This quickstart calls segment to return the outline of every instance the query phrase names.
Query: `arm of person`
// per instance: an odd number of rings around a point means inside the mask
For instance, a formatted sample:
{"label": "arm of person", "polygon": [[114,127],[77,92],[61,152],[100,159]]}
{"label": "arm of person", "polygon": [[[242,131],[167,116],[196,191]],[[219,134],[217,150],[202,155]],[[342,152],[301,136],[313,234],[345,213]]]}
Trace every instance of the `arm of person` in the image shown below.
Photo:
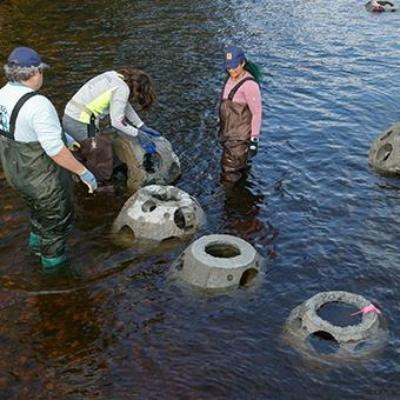
{"label": "arm of person", "polygon": [[142,127],[144,124],[144,123],[140,118],[130,103],[128,103],[126,104],[125,113],[126,117],[132,125],[138,128]]}
{"label": "arm of person", "polygon": [[62,167],[78,175],[80,179],[87,187],[89,193],[93,193],[97,189],[98,185],[95,176],[84,166],[78,161],[75,158],[69,150],[64,146],[59,153],[51,157],[53,161]]}
{"label": "arm of person", "polygon": [[52,156],[49,156],[53,159],[52,160],[65,169],[74,173],[78,175],[80,175],[86,170],[85,166],[78,161],[73,155],[67,147],[63,146],[60,151],[56,154]]}
{"label": "arm of person", "polygon": [[243,91],[245,98],[252,115],[251,138],[259,138],[260,134],[262,119],[262,102],[260,88],[256,82],[252,81],[247,81],[243,86]]}
{"label": "arm of person", "polygon": [[[126,114],[126,109],[129,104],[129,89],[126,85],[124,86],[118,86],[114,91],[111,97],[110,104],[110,117],[111,125],[117,130],[126,134],[130,136],[137,136],[138,132],[136,128],[129,124],[129,118]],[[135,121],[130,121],[133,123]]]}

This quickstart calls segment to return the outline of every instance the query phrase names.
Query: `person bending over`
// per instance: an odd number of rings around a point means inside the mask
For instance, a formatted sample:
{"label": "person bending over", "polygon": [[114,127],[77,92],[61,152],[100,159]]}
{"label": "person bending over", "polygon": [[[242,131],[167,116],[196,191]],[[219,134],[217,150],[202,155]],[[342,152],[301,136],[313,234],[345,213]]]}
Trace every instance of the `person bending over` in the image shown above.
{"label": "person bending over", "polygon": [[161,136],[158,132],[146,126],[135,111],[130,102],[138,104],[143,111],[149,109],[155,100],[155,92],[153,83],[149,75],[140,69],[128,67],[117,71],[108,71],[94,77],[82,86],[66,105],[62,122],[64,129],[79,145],[78,154],[83,163],[92,170],[100,184],[109,185],[112,177],[113,167],[112,138],[108,135],[101,135],[99,129],[99,120],[108,116],[112,127],[116,129],[118,133],[133,137],[139,136],[139,142],[144,144],[145,150],[154,151],[154,144],[148,136]]}

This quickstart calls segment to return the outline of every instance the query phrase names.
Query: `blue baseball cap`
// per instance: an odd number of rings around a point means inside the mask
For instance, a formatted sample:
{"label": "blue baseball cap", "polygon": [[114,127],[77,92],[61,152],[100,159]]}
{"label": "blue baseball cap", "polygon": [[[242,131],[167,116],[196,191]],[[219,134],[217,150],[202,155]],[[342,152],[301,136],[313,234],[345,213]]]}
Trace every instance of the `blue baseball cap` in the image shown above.
{"label": "blue baseball cap", "polygon": [[16,47],[10,54],[6,63],[21,67],[34,67],[47,68],[50,66],[43,62],[39,54],[34,50],[30,48],[26,47]]}
{"label": "blue baseball cap", "polygon": [[225,69],[232,68],[237,68],[240,63],[244,60],[246,59],[244,51],[240,48],[235,46],[230,46],[225,49],[224,55],[225,63],[225,65],[224,63]]}

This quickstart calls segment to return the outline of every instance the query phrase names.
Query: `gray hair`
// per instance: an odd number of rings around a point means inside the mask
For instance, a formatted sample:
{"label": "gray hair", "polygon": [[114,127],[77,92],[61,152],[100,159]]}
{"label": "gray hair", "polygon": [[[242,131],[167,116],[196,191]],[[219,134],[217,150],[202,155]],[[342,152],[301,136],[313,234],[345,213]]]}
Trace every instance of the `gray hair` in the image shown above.
{"label": "gray hair", "polygon": [[5,74],[8,81],[12,82],[16,82],[25,81],[29,79],[37,72],[41,70],[41,66],[22,67],[14,64],[5,64],[4,67]]}

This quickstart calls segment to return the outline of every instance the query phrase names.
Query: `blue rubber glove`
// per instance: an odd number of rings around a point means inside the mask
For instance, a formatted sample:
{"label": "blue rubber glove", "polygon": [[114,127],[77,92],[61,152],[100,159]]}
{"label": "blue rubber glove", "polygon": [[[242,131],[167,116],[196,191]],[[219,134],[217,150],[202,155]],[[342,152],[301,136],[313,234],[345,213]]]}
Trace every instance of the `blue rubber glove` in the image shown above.
{"label": "blue rubber glove", "polygon": [[139,128],[143,133],[144,133],[150,136],[155,137],[159,137],[162,135],[159,132],[151,128],[146,126],[147,125],[144,125]]}
{"label": "blue rubber glove", "polygon": [[97,182],[95,177],[89,170],[85,169],[82,173],[79,174],[79,176],[82,182],[87,185],[89,194],[90,193],[93,193],[97,188]]}
{"label": "blue rubber glove", "polygon": [[154,143],[149,139],[148,138],[145,134],[141,134],[141,132],[140,131],[137,137],[139,142],[139,143],[143,149],[146,154],[155,154],[156,152],[156,147]]}
{"label": "blue rubber glove", "polygon": [[74,148],[75,147],[79,148],[81,147],[79,143],[71,136],[65,132],[64,132],[66,139],[68,149],[72,151]]}

